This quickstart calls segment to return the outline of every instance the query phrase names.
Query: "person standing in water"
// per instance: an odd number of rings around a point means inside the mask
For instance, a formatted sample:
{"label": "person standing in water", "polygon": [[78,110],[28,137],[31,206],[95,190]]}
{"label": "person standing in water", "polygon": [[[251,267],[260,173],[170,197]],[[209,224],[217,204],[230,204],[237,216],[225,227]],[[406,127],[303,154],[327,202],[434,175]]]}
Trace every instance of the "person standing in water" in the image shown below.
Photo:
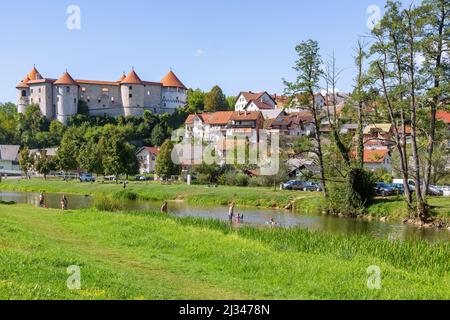
{"label": "person standing in water", "polygon": [[168,213],[168,205],[167,201],[164,201],[164,202],[161,208],[161,213]]}
{"label": "person standing in water", "polygon": [[62,211],[67,210],[68,206],[68,201],[65,195],[63,195],[60,202],[61,206],[61,209],[64,210]]}
{"label": "person standing in water", "polygon": [[232,223],[233,222],[234,214],[235,203],[233,202],[232,202],[229,207],[229,210],[228,215],[230,223]]}
{"label": "person standing in water", "polygon": [[41,192],[39,196],[39,207],[44,208],[45,206],[45,197],[43,193]]}

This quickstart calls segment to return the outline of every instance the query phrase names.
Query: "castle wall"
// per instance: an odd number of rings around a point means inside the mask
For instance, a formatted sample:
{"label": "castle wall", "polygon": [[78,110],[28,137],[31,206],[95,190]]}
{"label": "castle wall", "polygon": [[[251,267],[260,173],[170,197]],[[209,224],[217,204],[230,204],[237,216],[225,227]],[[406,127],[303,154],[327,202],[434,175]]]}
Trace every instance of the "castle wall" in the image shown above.
{"label": "castle wall", "polygon": [[166,87],[162,89],[162,92],[161,113],[165,113],[167,112],[172,113],[174,112],[176,108],[184,106],[186,103],[187,98],[187,94],[186,90],[179,88]]}
{"label": "castle wall", "polygon": [[145,109],[147,109],[151,111],[151,112],[155,114],[159,113],[159,110],[161,106],[161,102],[162,88],[161,86],[154,86],[146,85],[144,88],[144,95],[145,93],[144,103]]}
{"label": "castle wall", "polygon": [[88,84],[80,83],[80,99],[86,102],[88,106],[90,115],[95,116],[102,116],[107,115],[116,117],[122,115],[123,115],[123,108],[120,89],[120,86],[116,85],[106,85]]}
{"label": "castle wall", "polygon": [[52,90],[52,85],[47,83],[41,84],[35,84],[30,86],[29,93],[29,104],[34,104],[39,105],[42,114],[49,119],[53,119],[54,117],[53,107]]}

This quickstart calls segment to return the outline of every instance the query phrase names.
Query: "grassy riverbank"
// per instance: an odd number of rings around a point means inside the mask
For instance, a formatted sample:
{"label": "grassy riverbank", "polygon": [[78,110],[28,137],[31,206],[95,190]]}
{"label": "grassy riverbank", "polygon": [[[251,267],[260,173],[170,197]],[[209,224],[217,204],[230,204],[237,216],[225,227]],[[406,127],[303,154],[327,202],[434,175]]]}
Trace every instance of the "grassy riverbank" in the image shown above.
{"label": "grassy riverbank", "polygon": [[[301,230],[251,229],[232,230],[226,225],[216,221],[169,217],[158,214],[137,214],[103,213],[92,210],[63,212],[56,210],[46,210],[23,205],[0,206],[0,298],[7,299],[386,299],[450,299],[450,244],[399,243],[358,236],[353,237],[314,233]],[[65,270],[72,265],[81,266],[81,290],[69,290],[65,287],[68,276]],[[367,289],[367,268],[373,265],[379,266],[382,273],[381,290]]]}
{"label": "grassy riverbank", "polygon": [[0,183],[0,190],[34,192],[49,192],[75,194],[106,195],[114,194],[117,197],[131,197],[135,195],[140,199],[153,201],[176,200],[184,200],[191,204],[214,205],[228,205],[231,201],[239,205],[262,207],[284,207],[290,202],[298,199],[313,198],[318,196],[316,193],[306,192],[273,190],[275,188],[254,188],[223,186],[213,187],[181,184],[163,185],[159,183],[154,183],[130,182],[125,191],[122,185],[114,183],[80,183],[76,181],[65,182],[61,180],[51,180],[45,181],[41,179],[33,179],[31,180],[5,180]]}
{"label": "grassy riverbank", "polygon": [[[293,201],[297,211],[303,213],[321,213],[324,206],[324,201],[320,193],[274,190],[274,188],[261,188],[239,187],[220,186],[216,188],[205,186],[188,186],[183,184],[163,185],[156,183],[131,182],[125,191],[121,184],[111,183],[80,183],[76,181],[65,182],[60,180],[51,180],[45,181],[41,179],[23,180],[9,180],[3,180],[0,184],[0,191],[49,192],[75,194],[104,195],[112,195],[116,198],[136,198],[153,201],[176,200],[183,200],[191,204],[208,205],[228,205],[231,201],[241,206],[250,206],[271,208],[276,207],[282,208]],[[371,206],[367,210],[368,215],[379,218],[388,217],[394,220],[399,220],[407,216],[406,206],[402,199],[394,197],[387,199],[379,199]],[[434,214],[450,223],[450,198],[435,197],[428,199]]]}

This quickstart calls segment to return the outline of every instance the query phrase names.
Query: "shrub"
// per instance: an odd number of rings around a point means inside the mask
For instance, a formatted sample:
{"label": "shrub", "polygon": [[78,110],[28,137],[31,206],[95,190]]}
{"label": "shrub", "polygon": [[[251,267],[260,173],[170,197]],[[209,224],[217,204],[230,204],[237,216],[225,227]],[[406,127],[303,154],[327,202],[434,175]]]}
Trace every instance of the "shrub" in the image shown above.
{"label": "shrub", "polygon": [[114,198],[126,200],[136,200],[138,199],[138,195],[136,192],[129,190],[120,190],[122,191],[118,191],[111,194],[112,198]]}
{"label": "shrub", "polygon": [[102,211],[114,212],[124,210],[125,206],[123,199],[105,196],[99,196],[94,198],[94,206],[97,210]]}
{"label": "shrub", "polygon": [[235,185],[238,186],[248,186],[250,178],[246,175],[243,173],[238,173],[235,178]]}

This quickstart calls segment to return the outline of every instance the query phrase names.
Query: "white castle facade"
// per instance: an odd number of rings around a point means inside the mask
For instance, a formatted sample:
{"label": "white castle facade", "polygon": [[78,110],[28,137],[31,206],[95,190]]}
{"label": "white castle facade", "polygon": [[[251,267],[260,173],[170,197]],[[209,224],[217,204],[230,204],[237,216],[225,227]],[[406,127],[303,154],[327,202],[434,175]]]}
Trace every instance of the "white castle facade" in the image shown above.
{"label": "white castle facade", "polygon": [[19,91],[18,106],[18,113],[25,113],[27,107],[33,104],[39,106],[43,115],[49,119],[56,119],[65,124],[70,118],[78,113],[78,104],[80,100],[87,104],[90,115],[95,116],[142,116],[145,110],[149,110],[155,114],[172,113],[175,109],[186,105],[187,95],[187,89],[175,74],[171,71],[159,82],[142,81],[133,69],[128,75],[123,74],[121,78],[117,81],[74,80],[67,71],[58,79],[44,78],[34,66],[31,71],[17,87]]}

